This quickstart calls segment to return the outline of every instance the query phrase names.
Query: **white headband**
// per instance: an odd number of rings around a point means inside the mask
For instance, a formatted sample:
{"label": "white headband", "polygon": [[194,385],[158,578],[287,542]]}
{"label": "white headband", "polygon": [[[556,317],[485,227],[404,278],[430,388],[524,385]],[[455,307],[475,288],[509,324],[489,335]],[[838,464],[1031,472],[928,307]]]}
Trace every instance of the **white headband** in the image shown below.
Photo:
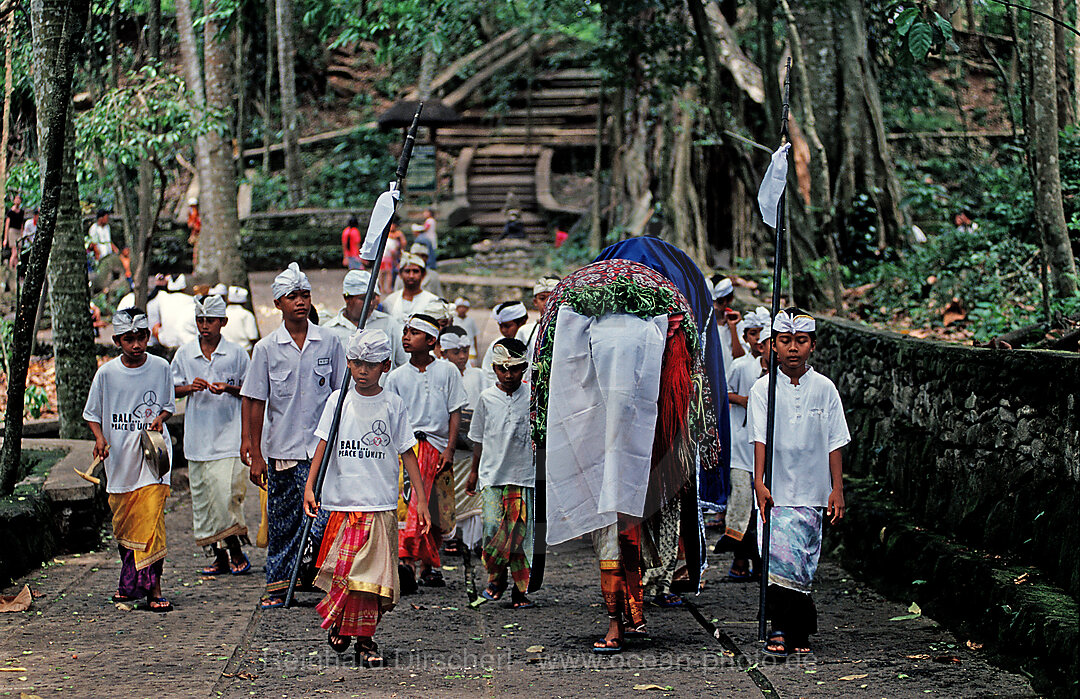
{"label": "white headband", "polygon": [[225,301],[219,295],[207,295],[201,302],[196,298],[194,302],[194,310],[196,318],[202,317],[207,318],[227,318]]}
{"label": "white headband", "polygon": [[713,301],[714,300],[725,297],[733,292],[733,284],[729,278],[723,278],[717,282],[715,286],[711,289]]}
{"label": "white headband", "polygon": [[148,319],[146,314],[139,314],[131,316],[125,311],[119,311],[114,314],[112,319],[113,329],[113,335],[120,336],[141,329],[149,330],[149,326]]}
{"label": "white headband", "polygon": [[816,324],[815,320],[812,316],[804,314],[793,316],[786,311],[780,311],[773,322],[772,330],[777,333],[815,332]]}
{"label": "white headband", "polygon": [[471,303],[466,299],[462,297],[459,297],[454,300],[454,306],[463,306],[469,308]]}
{"label": "white headband", "polygon": [[413,244],[410,248],[408,252],[414,255],[423,256],[429,256],[429,250],[425,244],[417,242]]}
{"label": "white headband", "polygon": [[527,365],[528,361],[524,356],[513,356],[504,344],[495,344],[492,348],[492,362],[493,366],[501,366],[507,368],[520,365]]}
{"label": "white headband", "polygon": [[559,278],[549,277],[542,277],[534,284],[533,291],[534,296],[544,293],[548,293],[553,292],[560,282]]}
{"label": "white headband", "polygon": [[186,287],[186,280],[185,275],[181,274],[176,276],[169,276],[167,283],[167,291],[172,292],[176,292],[183,291]]}
{"label": "white headband", "polygon": [[[344,296],[361,296],[367,293],[371,277],[370,272],[363,270],[351,270],[345,275],[342,286],[342,291]],[[376,281],[374,293],[377,296],[381,296],[381,291]]]}
{"label": "white headband", "polygon": [[311,286],[307,276],[300,269],[296,262],[293,262],[288,265],[287,269],[276,276],[272,284],[272,291],[275,300],[298,290],[311,290]]}
{"label": "white headband", "polygon": [[241,304],[246,303],[249,295],[247,289],[235,286],[230,286],[228,289],[228,303]]}
{"label": "white headband", "polygon": [[212,295],[217,295],[224,296],[228,293],[228,289],[225,284],[219,283],[209,289],[208,293]]}
{"label": "white headband", "polygon": [[470,342],[467,334],[459,334],[455,332],[444,332],[439,338],[439,344],[441,349],[445,351],[447,350],[464,349],[470,347]]}
{"label": "white headband", "polygon": [[407,320],[405,326],[425,333],[433,337],[438,338],[440,333],[439,328],[429,321],[414,315]]}
{"label": "white headband", "polygon": [[409,265],[414,265],[419,267],[424,270],[426,270],[426,263],[424,259],[410,252],[402,253],[399,265],[399,269],[403,269]]}
{"label": "white headband", "polygon": [[523,303],[517,302],[505,305],[495,308],[492,313],[497,323],[502,323],[517,320],[528,315],[527,311]]}
{"label": "white headband", "polygon": [[392,353],[390,339],[384,331],[379,329],[366,329],[355,332],[349,339],[346,348],[346,359],[377,363],[389,359]]}
{"label": "white headband", "polygon": [[772,329],[767,325],[761,328],[761,332],[759,336],[759,342],[763,342],[767,340],[771,339]]}

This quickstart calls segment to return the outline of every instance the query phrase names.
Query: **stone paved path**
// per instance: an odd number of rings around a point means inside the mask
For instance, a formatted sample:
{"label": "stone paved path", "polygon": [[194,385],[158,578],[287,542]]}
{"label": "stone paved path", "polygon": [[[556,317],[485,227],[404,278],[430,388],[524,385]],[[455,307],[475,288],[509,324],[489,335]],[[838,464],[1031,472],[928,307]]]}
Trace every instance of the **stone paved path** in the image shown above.
{"label": "stone paved path", "polygon": [[[606,626],[591,549],[579,541],[560,546],[550,554],[546,587],[535,596],[537,609],[516,611],[488,602],[476,610],[468,608],[460,559],[446,559],[447,588],[407,597],[384,620],[376,637],[393,666],[376,670],[356,668],[350,655],[331,654],[313,608],[320,596],[302,593],[294,610],[256,611],[262,580],[262,551],[252,549],[253,576],[202,579],[195,570],[209,562],[192,540],[190,501],[185,491],[171,496],[167,518],[170,553],[165,566],[164,589],[177,608],[168,615],[119,610],[107,600],[114,591],[119,564],[112,545],[98,553],[61,556],[23,579],[39,596],[28,613],[0,614],[0,669],[25,668],[0,672],[0,696],[159,697],[465,696],[534,697],[561,696],[821,696],[906,697],[1031,696],[1025,678],[993,667],[983,656],[927,618],[889,621],[906,613],[906,604],[887,601],[852,579],[830,559],[822,562],[816,594],[821,623],[812,660],[781,665],[766,663],[755,644],[756,586],[718,582],[727,565],[727,556],[716,556],[703,593],[692,600],[706,626],[716,626],[726,644],[709,634],[687,609],[648,609],[651,642],[632,645],[621,656],[600,658],[587,651]],[[257,501],[249,498],[247,512],[254,522]],[[664,689],[634,690],[648,684]]]}

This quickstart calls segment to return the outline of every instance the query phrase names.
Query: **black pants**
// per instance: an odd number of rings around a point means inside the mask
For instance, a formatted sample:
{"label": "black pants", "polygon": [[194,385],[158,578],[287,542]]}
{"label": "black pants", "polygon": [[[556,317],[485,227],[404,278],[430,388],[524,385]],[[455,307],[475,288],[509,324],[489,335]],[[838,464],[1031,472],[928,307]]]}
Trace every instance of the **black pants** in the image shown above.
{"label": "black pants", "polygon": [[766,610],[768,618],[772,620],[773,630],[784,633],[784,640],[789,650],[795,647],[807,647],[809,643],[809,635],[817,633],[817,614],[811,595],[775,585],[769,584],[767,592],[767,601]]}

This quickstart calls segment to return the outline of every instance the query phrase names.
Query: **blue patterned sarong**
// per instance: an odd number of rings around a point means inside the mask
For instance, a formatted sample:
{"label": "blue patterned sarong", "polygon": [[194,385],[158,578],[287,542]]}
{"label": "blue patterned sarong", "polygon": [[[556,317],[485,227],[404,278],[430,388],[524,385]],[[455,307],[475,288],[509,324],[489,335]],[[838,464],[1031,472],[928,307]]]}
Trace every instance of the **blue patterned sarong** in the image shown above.
{"label": "blue patterned sarong", "polygon": [[[811,593],[812,583],[820,559],[823,515],[820,508],[810,507],[789,507],[781,506],[770,509],[770,535],[768,583],[807,594]],[[764,531],[764,525],[759,518],[759,531]],[[762,542],[759,537],[759,554]]]}

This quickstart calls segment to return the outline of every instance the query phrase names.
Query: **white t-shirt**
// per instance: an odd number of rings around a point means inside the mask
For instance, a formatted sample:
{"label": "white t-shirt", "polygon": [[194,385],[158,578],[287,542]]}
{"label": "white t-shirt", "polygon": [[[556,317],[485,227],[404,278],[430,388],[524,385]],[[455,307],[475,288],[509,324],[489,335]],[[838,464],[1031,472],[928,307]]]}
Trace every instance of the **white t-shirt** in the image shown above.
{"label": "white t-shirt", "polygon": [[[85,420],[99,423],[110,450],[105,465],[108,493],[126,493],[148,485],[170,483],[171,469],[159,480],[144,462],[141,446],[141,431],[149,427],[162,411],[175,412],[172,374],[168,362],[154,355],[146,355],[146,361],[139,368],[128,368],[119,356],[99,368],[93,379],[83,414]],[[172,444],[167,426],[162,431],[171,461]]]}
{"label": "white t-shirt", "polygon": [[[733,352],[733,343],[729,327],[725,321],[721,317],[721,321],[717,325],[717,329],[719,336],[724,365],[725,378],[730,381],[731,372],[731,368],[734,361]],[[741,339],[742,333],[740,327],[741,321],[736,325],[736,329]],[[740,339],[739,344],[744,347],[744,354],[750,354]]]}
{"label": "white t-shirt", "polygon": [[199,337],[195,321],[195,305],[194,297],[182,292],[163,292],[158,293],[155,298],[158,302],[161,326],[158,338],[161,345],[171,348],[177,348],[193,341]]}
{"label": "white t-shirt", "polygon": [[480,487],[512,485],[535,487],[535,467],[530,432],[529,414],[530,390],[523,384],[511,396],[497,386],[483,390],[474,412],[469,434],[469,440],[483,445],[478,471]]}
{"label": "white t-shirt", "polygon": [[473,347],[476,343],[476,339],[478,332],[476,321],[467,315],[464,319],[455,314],[452,320],[452,324],[464,329],[469,340],[470,347]]}
{"label": "white t-shirt", "polygon": [[[148,346],[153,346],[161,344],[157,337],[153,335],[152,328],[161,322],[160,317],[160,303],[156,294],[154,297],[148,300],[146,307],[146,311],[148,319],[148,324],[151,329],[151,336],[148,342]],[[135,296],[133,292],[128,292],[120,301],[117,306],[117,311],[135,307]]]}
{"label": "white t-shirt", "polygon": [[446,449],[449,441],[449,424],[450,414],[465,407],[468,401],[460,371],[447,360],[437,359],[421,371],[410,362],[391,371],[385,383],[386,390],[402,398],[414,431],[424,433],[431,445],[441,452]]}
{"label": "white t-shirt", "polygon": [[110,228],[108,224],[102,226],[95,221],[91,226],[88,232],[89,239],[95,246],[99,258],[112,254],[112,245]]}
{"label": "white t-shirt", "polygon": [[[337,449],[326,448],[327,469],[321,496],[321,506],[328,511],[354,511],[369,512],[395,510],[398,502],[399,456],[417,444],[404,405],[398,396],[383,389],[377,396],[363,396],[350,388],[344,400],[336,441]],[[327,440],[340,391],[336,389],[327,400],[314,433],[321,440]]]}
{"label": "white t-shirt", "polygon": [[395,319],[400,323],[404,323],[410,315],[421,312],[432,302],[439,299],[436,295],[422,288],[411,301],[404,298],[403,291],[395,291],[383,300],[382,306],[386,313]]}
{"label": "white t-shirt", "polygon": [[[803,507],[827,507],[832,485],[828,459],[831,452],[847,444],[850,436],[840,397],[833,383],[809,367],[797,385],[793,385],[788,377],[782,373],[778,375],[771,493],[776,506]],[[768,395],[768,377],[756,381],[750,392],[748,425],[750,441],[765,443]]]}
{"label": "white t-shirt", "polygon": [[246,308],[239,304],[228,304],[225,309],[228,322],[222,329],[221,333],[223,338],[238,345],[246,352],[250,354],[255,342],[259,340],[259,332],[255,316]]}
{"label": "white t-shirt", "polygon": [[[731,455],[730,466],[733,469],[754,472],[754,449],[748,438],[747,409],[732,402],[729,406]],[[752,387],[762,374],[760,358],[747,354],[733,361],[728,380],[728,391],[747,398]]]}
{"label": "white t-shirt", "polygon": [[[238,457],[241,437],[241,401],[239,396],[226,393],[215,395],[207,389],[190,393],[186,398],[184,441],[184,453],[189,460],[206,461],[231,457]],[[199,339],[178,349],[172,361],[173,386],[188,385],[197,377],[211,383],[223,382],[231,386],[241,386],[249,364],[248,354],[238,345],[222,339],[209,360],[203,355]]]}

